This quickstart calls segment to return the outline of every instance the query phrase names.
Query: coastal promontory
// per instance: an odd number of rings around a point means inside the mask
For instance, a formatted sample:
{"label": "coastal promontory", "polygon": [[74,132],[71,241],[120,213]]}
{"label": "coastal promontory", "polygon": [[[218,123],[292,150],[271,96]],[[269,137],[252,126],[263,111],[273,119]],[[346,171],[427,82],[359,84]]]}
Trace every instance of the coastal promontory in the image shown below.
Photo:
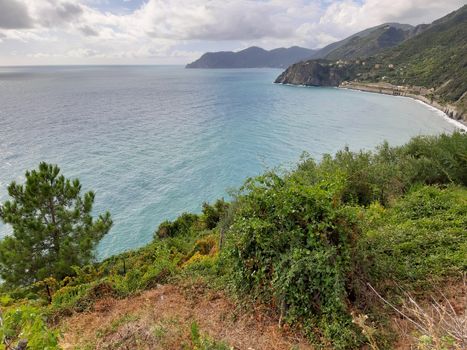
{"label": "coastal promontory", "polygon": [[394,47],[368,57],[345,59],[308,60],[290,66],[276,79],[275,83],[315,86],[338,86],[345,82],[345,88],[353,88],[361,90],[413,97],[428,103],[444,111],[452,118],[467,121],[467,43],[465,39],[467,35],[467,4],[461,8],[435,21],[429,25],[425,25],[411,37]]}

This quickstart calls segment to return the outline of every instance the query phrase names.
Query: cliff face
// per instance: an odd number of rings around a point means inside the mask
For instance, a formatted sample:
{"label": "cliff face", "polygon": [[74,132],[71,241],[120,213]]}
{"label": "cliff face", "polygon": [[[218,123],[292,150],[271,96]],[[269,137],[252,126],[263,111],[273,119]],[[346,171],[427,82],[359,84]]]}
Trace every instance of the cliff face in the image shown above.
{"label": "cliff face", "polygon": [[332,65],[329,63],[314,61],[307,61],[305,62],[301,62],[293,65],[288,68],[274,81],[276,83],[312,86],[338,86],[344,80],[348,79],[349,71],[337,65]]}

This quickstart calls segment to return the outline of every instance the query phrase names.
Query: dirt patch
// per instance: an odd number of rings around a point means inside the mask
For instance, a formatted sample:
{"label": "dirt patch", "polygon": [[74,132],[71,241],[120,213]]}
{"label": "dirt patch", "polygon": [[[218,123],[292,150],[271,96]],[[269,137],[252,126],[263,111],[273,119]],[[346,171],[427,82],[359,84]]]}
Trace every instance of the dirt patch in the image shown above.
{"label": "dirt patch", "polygon": [[190,344],[190,325],[195,321],[199,326],[201,333],[219,341],[224,342],[235,349],[250,350],[275,349],[279,350],[302,349],[313,349],[304,338],[290,333],[285,329],[278,326],[278,321],[260,310],[248,312],[239,312],[235,305],[222,293],[210,291],[198,286],[189,289],[171,285],[165,285],[122,300],[107,297],[98,301],[90,312],[73,315],[63,321],[61,326],[64,335],[61,345],[65,349],[181,349],[184,344]]}

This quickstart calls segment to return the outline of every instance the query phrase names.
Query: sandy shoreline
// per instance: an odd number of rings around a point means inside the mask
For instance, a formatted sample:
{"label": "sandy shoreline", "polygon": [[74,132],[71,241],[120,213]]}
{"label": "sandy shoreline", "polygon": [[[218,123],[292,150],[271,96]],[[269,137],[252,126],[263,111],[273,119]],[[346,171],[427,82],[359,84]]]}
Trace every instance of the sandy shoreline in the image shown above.
{"label": "sandy shoreline", "polygon": [[451,118],[446,112],[439,108],[438,104],[433,104],[429,103],[425,97],[421,96],[417,96],[409,94],[407,95],[393,95],[392,93],[375,91],[378,87],[369,87],[365,88],[364,86],[360,85],[357,86],[347,85],[337,87],[340,89],[344,89],[357,91],[369,93],[374,93],[387,95],[395,97],[400,97],[409,98],[417,102],[422,104],[435,111],[444,119],[451,124],[455,125],[459,129],[467,133],[467,122],[465,122]]}

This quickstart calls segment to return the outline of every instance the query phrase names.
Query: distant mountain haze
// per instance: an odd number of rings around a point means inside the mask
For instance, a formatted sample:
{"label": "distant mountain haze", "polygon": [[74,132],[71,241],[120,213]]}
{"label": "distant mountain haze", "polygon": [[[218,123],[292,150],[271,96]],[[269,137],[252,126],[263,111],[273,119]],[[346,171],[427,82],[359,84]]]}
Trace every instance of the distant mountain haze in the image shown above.
{"label": "distant mountain haze", "polygon": [[259,47],[254,46],[237,52],[228,51],[216,52],[209,52],[204,54],[197,60],[187,65],[186,68],[267,68],[285,68],[292,64],[296,63],[302,60],[309,59],[315,52],[315,50],[295,46],[288,48],[279,48],[268,51]]}
{"label": "distant mountain haze", "polygon": [[293,64],[304,60],[313,59],[349,59],[364,58],[376,54],[385,49],[393,47],[421,32],[428,25],[423,25],[415,27],[408,24],[390,23],[386,23],[362,31],[352,35],[340,41],[331,44],[319,49],[308,49],[296,46],[288,48],[278,48],[269,51],[255,46],[236,52],[229,51],[213,52],[209,52],[204,54],[197,60],[187,65],[186,68],[260,68],[264,67],[285,68]]}

